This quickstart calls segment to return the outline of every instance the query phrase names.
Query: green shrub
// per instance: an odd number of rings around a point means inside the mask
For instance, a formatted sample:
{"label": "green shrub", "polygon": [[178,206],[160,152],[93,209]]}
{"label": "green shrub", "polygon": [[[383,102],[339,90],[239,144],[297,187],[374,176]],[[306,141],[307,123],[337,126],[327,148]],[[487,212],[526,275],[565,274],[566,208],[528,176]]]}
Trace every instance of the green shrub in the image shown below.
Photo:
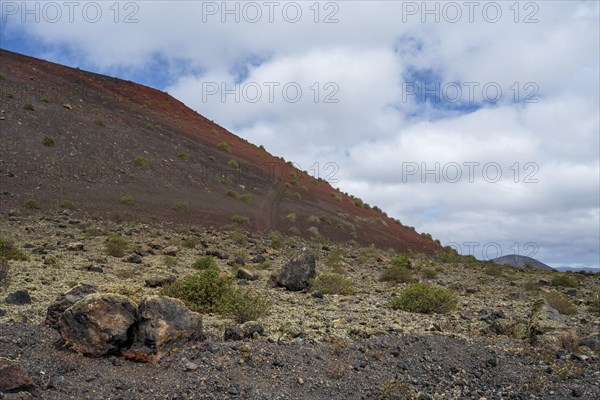
{"label": "green shrub", "polygon": [[337,201],[341,201],[342,199],[342,195],[336,192],[334,192],[331,194],[333,198]]}
{"label": "green shrub", "polygon": [[558,273],[553,276],[551,280],[551,284],[554,286],[558,286],[575,288],[579,286],[579,282],[572,276],[568,274],[564,273]]}
{"label": "green shrub", "polygon": [[192,269],[193,268],[197,270],[205,270],[211,268],[218,268],[216,263],[213,257],[211,256],[204,256],[197,258],[192,265]]}
{"label": "green shrub", "polygon": [[104,121],[100,119],[96,119],[95,122],[95,124],[101,127],[105,127],[105,123]]}
{"label": "green shrub", "polygon": [[0,259],[11,260],[23,261],[27,260],[27,256],[19,249],[17,248],[12,240],[3,238],[0,238]]}
{"label": "green shrub", "polygon": [[[440,249],[436,252],[436,256],[439,261],[444,262],[456,262],[461,257],[458,253],[453,247],[449,246],[445,246]],[[399,219],[396,223],[400,223]]]}
{"label": "green shrub", "polygon": [[364,203],[361,198],[358,198],[354,199],[354,204],[359,207],[363,208],[364,207]]}
{"label": "green shrub", "polygon": [[186,248],[190,249],[194,249],[198,243],[198,241],[196,238],[190,237],[189,238],[185,238],[181,240],[181,245]]}
{"label": "green shrub", "polygon": [[109,214],[109,218],[113,221],[119,223],[123,221],[128,214],[126,212],[122,211],[113,211]]}
{"label": "green shrub", "polygon": [[429,240],[433,240],[432,235],[430,233],[422,232],[420,235],[424,238]]}
{"label": "green shrub", "polygon": [[245,202],[247,203],[251,203],[252,201],[252,196],[249,194],[244,194],[240,196],[240,200]]}
{"label": "green shrub", "polygon": [[146,169],[148,168],[149,164],[148,158],[146,156],[142,155],[136,155],[133,159],[134,164],[141,168]]}
{"label": "green shrub", "polygon": [[242,323],[250,321],[255,321],[267,314],[268,309],[271,305],[270,301],[260,294],[249,289],[240,288],[230,292],[225,299],[223,309],[223,313],[234,319],[239,323]]}
{"label": "green shrub", "polygon": [[295,223],[297,219],[296,213],[292,212],[285,217],[292,223]]}
{"label": "green shrub", "polygon": [[178,257],[170,256],[164,256],[163,259],[163,263],[166,267],[170,267],[170,268],[174,267],[178,264],[179,260]]}
{"label": "green shrub", "polygon": [[231,217],[231,221],[237,224],[244,225],[250,225],[250,220],[248,217],[239,215],[234,215]]}
{"label": "green shrub", "polygon": [[400,380],[386,380],[381,386],[381,399],[416,399],[421,398],[421,394],[416,392],[411,388]]}
{"label": "green shrub", "polygon": [[88,238],[91,237],[98,237],[102,235],[102,233],[98,228],[92,227],[87,227],[83,229],[83,233],[84,237]]}
{"label": "green shrub", "polygon": [[233,159],[231,159],[228,161],[228,165],[232,166],[236,171],[240,171],[240,166],[239,162]]}
{"label": "green shrub", "polygon": [[23,204],[24,208],[29,209],[38,209],[40,208],[38,204],[36,199],[32,198],[27,198],[24,202]]}
{"label": "green shrub", "polygon": [[284,238],[282,234],[277,231],[273,231],[269,234],[268,238],[270,242],[270,246],[275,249],[280,248],[283,246],[284,242]]}
{"label": "green shrub", "polygon": [[5,76],[4,75],[0,73],[0,81],[1,81],[5,80]]}
{"label": "green shrub", "polygon": [[120,198],[120,203],[124,205],[130,205],[134,204],[135,200],[134,200],[133,196],[129,195],[125,195]]}
{"label": "green shrub", "polygon": [[44,103],[50,103],[50,102],[49,98],[44,96],[45,97],[42,97],[40,101]]}
{"label": "green shrub", "polygon": [[0,289],[8,286],[10,277],[9,275],[10,271],[10,266],[8,262],[4,259],[0,257]]}
{"label": "green shrub", "polygon": [[437,278],[438,273],[435,269],[429,268],[423,268],[421,271],[421,273],[423,277],[429,279],[433,279]]}
{"label": "green shrub", "polygon": [[322,236],[318,228],[314,226],[312,226],[307,229],[307,230],[311,235],[311,240],[318,242],[324,242],[325,240],[324,236]]}
{"label": "green shrub", "polygon": [[293,226],[289,228],[289,231],[294,234],[296,235],[300,235],[300,229],[295,226]]}
{"label": "green shrub", "polygon": [[174,211],[182,213],[188,212],[189,208],[189,206],[187,202],[185,201],[178,201],[174,203],[173,203],[172,207],[171,207]]}
{"label": "green shrub", "polygon": [[42,139],[41,144],[47,147],[55,147],[55,143],[54,139],[50,136],[46,136]]}
{"label": "green shrub", "polygon": [[403,283],[409,283],[414,280],[411,272],[404,266],[392,265],[383,272],[380,277],[380,281],[384,282]]}
{"label": "green shrub", "polygon": [[536,291],[540,289],[540,285],[538,282],[534,281],[527,281],[523,286],[525,290],[530,291]]}
{"label": "green shrub", "polygon": [[225,195],[234,199],[237,200],[239,197],[238,193],[231,189],[230,189],[225,192]]}
{"label": "green shrub", "polygon": [[116,233],[113,233],[106,239],[105,244],[105,250],[107,254],[116,257],[120,257],[124,256],[128,247],[128,242],[120,235]]}
{"label": "green shrub", "polygon": [[484,269],[484,273],[491,276],[496,277],[503,277],[504,275],[504,270],[505,270],[501,265],[491,264],[493,265],[489,265]]}
{"label": "green shrub", "polygon": [[294,199],[298,199],[298,200],[302,199],[302,195],[299,192],[291,190],[292,189],[286,189],[285,192],[285,196]]}
{"label": "green shrub", "polygon": [[455,309],[457,305],[457,298],[452,292],[443,288],[421,283],[417,283],[406,289],[398,296],[391,299],[390,306],[394,309],[400,309],[405,311],[429,314],[434,313],[447,313]]}
{"label": "green shrub", "polygon": [[186,161],[189,159],[189,156],[187,152],[185,151],[180,151],[176,154],[179,159]]}
{"label": "green shrub", "polygon": [[571,301],[569,298],[555,291],[544,293],[543,297],[548,303],[552,308],[556,309],[560,313],[566,315],[571,315],[577,313],[577,309],[575,305]]}
{"label": "green shrub", "polygon": [[390,260],[390,264],[393,266],[403,267],[407,267],[408,268],[410,264],[410,259],[408,255],[406,254],[402,254],[401,256],[395,257]]}
{"label": "green shrub", "polygon": [[[567,330],[562,332],[558,335],[558,342],[562,348],[566,350],[570,353],[579,353],[580,346],[581,344],[579,335],[575,332],[571,330]],[[573,368],[573,363],[569,367],[568,363],[567,365],[555,371],[558,376],[563,376],[565,380],[569,374],[577,375],[579,372],[572,371],[578,369],[577,367]]]}
{"label": "green shrub", "polygon": [[230,232],[229,231],[228,238],[231,240],[235,243],[239,245],[246,245],[248,242],[247,236],[243,233],[237,230],[235,230]]}
{"label": "green shrub", "polygon": [[320,223],[321,221],[318,217],[314,215],[310,215],[307,219],[308,222],[311,223]]}
{"label": "green shrub", "polygon": [[220,142],[217,146],[219,149],[228,153],[232,153],[232,151],[231,147],[228,143],[224,142]]}
{"label": "green shrub", "polygon": [[34,111],[35,109],[33,105],[34,104],[28,103],[27,103],[22,107],[26,110],[30,111]]}
{"label": "green shrub", "polygon": [[162,289],[162,294],[171,297],[177,298],[183,301],[190,310],[202,313],[218,312],[222,312],[226,306],[225,302],[232,292],[231,282],[231,278],[221,276],[218,268],[208,268],[208,269],[185,276]]}
{"label": "green shrub", "polygon": [[270,261],[265,261],[263,262],[255,265],[255,268],[261,270],[266,270],[271,268],[272,264],[272,262]]}
{"label": "green shrub", "polygon": [[332,222],[329,216],[325,215],[322,215],[318,217],[321,222],[327,223],[325,224],[331,225]]}
{"label": "green shrub", "polygon": [[338,269],[341,265],[343,261],[343,257],[348,256],[348,251],[341,247],[337,247],[327,255],[325,259],[325,265],[333,269]]}
{"label": "green shrub", "polygon": [[74,202],[69,200],[63,200],[59,203],[59,207],[60,207],[64,209],[72,210],[76,208],[76,206]]}
{"label": "green shrub", "polygon": [[313,291],[320,292],[324,294],[331,294],[350,295],[354,293],[353,285],[351,281],[336,273],[325,273],[320,275],[312,282],[311,287]]}
{"label": "green shrub", "polygon": [[371,246],[363,248],[359,251],[358,262],[362,264],[369,262],[375,261],[380,257],[381,253],[382,252],[373,245],[371,245]]}

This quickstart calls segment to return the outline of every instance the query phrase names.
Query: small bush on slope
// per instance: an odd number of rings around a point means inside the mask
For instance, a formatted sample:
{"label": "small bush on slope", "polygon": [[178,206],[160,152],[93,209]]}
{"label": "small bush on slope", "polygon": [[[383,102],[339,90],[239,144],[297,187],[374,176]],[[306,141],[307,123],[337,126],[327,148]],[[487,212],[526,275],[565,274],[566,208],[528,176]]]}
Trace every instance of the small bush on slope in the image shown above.
{"label": "small bush on slope", "polygon": [[405,311],[430,314],[433,313],[447,313],[455,309],[457,305],[457,300],[455,295],[450,291],[440,287],[436,287],[428,284],[418,283],[404,290],[399,296],[392,298],[389,305],[394,309],[400,309]]}

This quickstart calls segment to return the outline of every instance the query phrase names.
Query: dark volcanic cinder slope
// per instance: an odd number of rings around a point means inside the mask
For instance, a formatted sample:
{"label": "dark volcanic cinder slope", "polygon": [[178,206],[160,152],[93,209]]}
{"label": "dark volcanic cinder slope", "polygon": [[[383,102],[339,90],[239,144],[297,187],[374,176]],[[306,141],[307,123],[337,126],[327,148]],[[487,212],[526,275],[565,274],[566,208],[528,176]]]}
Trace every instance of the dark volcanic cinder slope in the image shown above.
{"label": "dark volcanic cinder slope", "polygon": [[[201,116],[164,92],[130,82],[73,69],[6,51],[0,49],[0,157],[1,211],[5,213],[12,208],[22,210],[26,199],[35,199],[42,212],[57,209],[64,200],[74,202],[79,212],[91,215],[120,217],[212,226],[230,224],[234,215],[249,217],[251,229],[259,231],[277,230],[288,233],[292,230],[307,238],[311,226],[316,226],[321,234],[335,241],[355,240],[364,245],[372,243],[380,247],[391,247],[401,251],[411,249],[429,252],[437,248],[434,243],[375,210],[356,206],[353,198],[336,190],[323,180],[317,180]],[[187,202],[188,212],[179,212],[171,208],[175,202]],[[226,195],[227,190],[246,196],[245,201]],[[132,196],[134,204],[120,204],[122,196]],[[146,167],[138,165],[134,160],[138,156],[149,161]],[[54,146],[46,146],[41,143],[47,135],[54,140]],[[297,214],[295,222],[286,217],[291,213]]]}

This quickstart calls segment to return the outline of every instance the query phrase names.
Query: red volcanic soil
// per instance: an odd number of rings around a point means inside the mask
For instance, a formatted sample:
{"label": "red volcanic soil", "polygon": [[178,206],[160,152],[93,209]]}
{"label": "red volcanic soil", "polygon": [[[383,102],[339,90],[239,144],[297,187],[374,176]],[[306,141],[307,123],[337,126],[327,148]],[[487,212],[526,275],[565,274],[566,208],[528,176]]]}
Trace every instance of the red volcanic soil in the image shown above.
{"label": "red volcanic soil", "polygon": [[[74,203],[79,213],[91,216],[158,221],[169,223],[220,227],[232,224],[232,215],[249,217],[249,229],[266,232],[273,230],[309,237],[308,227],[315,226],[322,235],[335,242],[356,241],[363,245],[374,244],[378,247],[432,252],[438,245],[378,211],[357,206],[353,198],[336,190],[323,180],[317,180],[200,115],[166,93],[138,84],[62,66],[0,49],[0,213],[5,218],[11,209],[21,213],[57,210],[67,200]],[[175,211],[172,206],[177,202],[187,202],[187,212]],[[40,210],[24,208],[25,201],[34,199]],[[135,164],[134,158],[141,155],[149,162],[146,167]],[[226,195],[226,191],[235,191],[239,196],[246,195],[246,201]],[[134,204],[121,204],[122,196],[133,196]],[[54,146],[46,146],[41,143],[47,135],[54,140]],[[225,142],[230,148],[230,153],[218,147]],[[295,222],[286,217],[291,213],[297,214]],[[180,152],[187,153],[187,161],[178,157]]]}

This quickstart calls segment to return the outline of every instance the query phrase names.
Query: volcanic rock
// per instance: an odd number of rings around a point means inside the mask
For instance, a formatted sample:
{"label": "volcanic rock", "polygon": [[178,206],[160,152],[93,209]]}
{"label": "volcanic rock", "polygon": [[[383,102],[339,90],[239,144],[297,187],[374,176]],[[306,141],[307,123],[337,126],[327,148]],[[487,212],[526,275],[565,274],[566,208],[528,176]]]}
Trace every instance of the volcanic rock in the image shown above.
{"label": "volcanic rock", "polygon": [[315,256],[307,248],[303,248],[302,252],[297,256],[288,262],[282,269],[276,280],[277,284],[280,286],[286,287],[288,290],[297,291],[303,290],[307,288],[310,280],[316,276],[316,265]]}

